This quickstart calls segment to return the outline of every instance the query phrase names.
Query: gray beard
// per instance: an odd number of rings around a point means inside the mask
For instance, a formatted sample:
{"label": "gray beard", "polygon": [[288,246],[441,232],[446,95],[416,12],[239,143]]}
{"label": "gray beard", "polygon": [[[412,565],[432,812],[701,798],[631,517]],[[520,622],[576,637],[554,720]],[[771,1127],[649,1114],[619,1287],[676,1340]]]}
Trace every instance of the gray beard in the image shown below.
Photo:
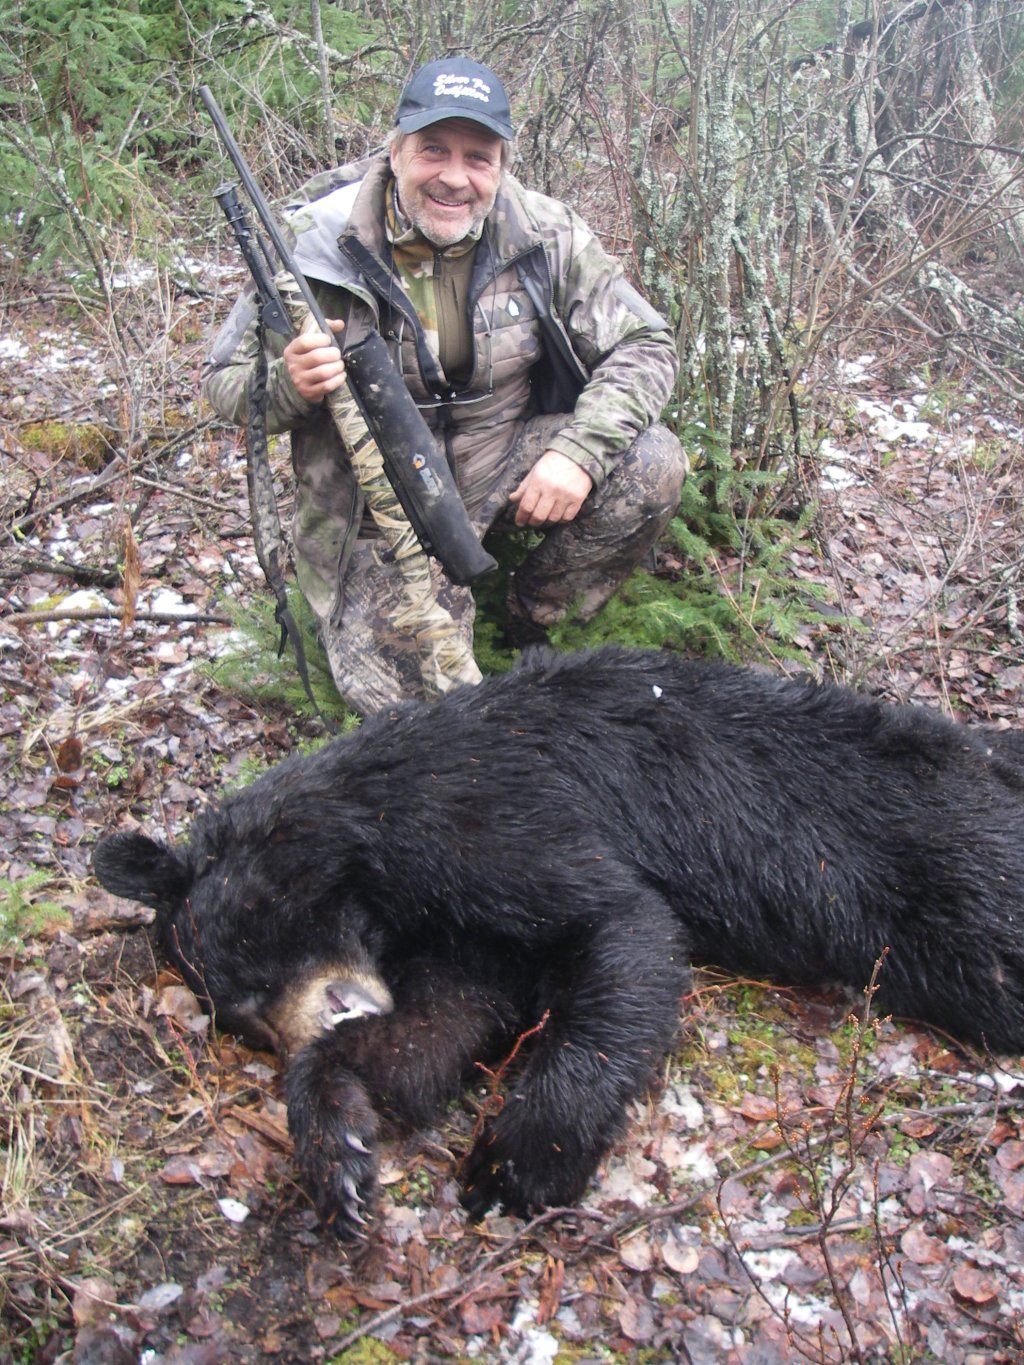
{"label": "gray beard", "polygon": [[472,216],[469,227],[463,232],[450,231],[442,233],[440,238],[428,231],[424,223],[420,212],[407,213],[399,198],[397,179],[392,184],[393,205],[398,223],[413,227],[428,243],[442,251],[457,244],[469,237],[478,237],[495,200]]}
{"label": "gray beard", "polygon": [[415,212],[407,215],[408,220],[431,245],[443,250],[462,242],[466,237],[478,235],[486,216],[484,213],[475,213],[471,219],[469,227],[465,230],[452,229],[446,232],[434,227],[429,227],[419,213]]}

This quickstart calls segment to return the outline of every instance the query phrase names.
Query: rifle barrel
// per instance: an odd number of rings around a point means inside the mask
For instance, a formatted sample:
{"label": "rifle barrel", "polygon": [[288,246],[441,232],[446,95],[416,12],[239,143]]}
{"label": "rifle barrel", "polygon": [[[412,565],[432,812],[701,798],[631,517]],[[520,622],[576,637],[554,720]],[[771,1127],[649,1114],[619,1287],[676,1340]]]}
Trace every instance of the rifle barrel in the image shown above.
{"label": "rifle barrel", "polygon": [[275,220],[269,205],[238,146],[218,104],[209,87],[203,84],[197,91],[209,114],[219,138],[234,166],[245,190],[284,268],[292,275],[308,309],[322,331],[329,336],[333,336],[325,316],[304,276],[295,263],[288,245]]}

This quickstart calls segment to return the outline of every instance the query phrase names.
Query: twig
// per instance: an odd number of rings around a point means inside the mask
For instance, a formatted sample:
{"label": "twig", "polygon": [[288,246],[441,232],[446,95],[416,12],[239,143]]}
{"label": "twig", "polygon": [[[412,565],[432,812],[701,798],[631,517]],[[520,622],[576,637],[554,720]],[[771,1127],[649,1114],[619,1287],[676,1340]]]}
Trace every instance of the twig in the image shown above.
{"label": "twig", "polygon": [[145,487],[159,491],[165,492],[171,495],[205,507],[222,514],[225,510],[224,504],[213,499],[190,492],[178,485],[173,484],[158,480],[136,475],[133,482]]}
{"label": "twig", "polygon": [[[37,611],[10,612],[3,618],[18,626],[39,624],[66,620],[85,621],[120,621],[120,611],[97,609],[67,609]],[[208,623],[232,625],[231,618],[215,612],[180,613],[169,611],[154,610],[135,613],[134,622],[142,621],[168,623]]]}
{"label": "twig", "polygon": [[480,1109],[472,1135],[474,1141],[479,1135],[487,1119],[501,1112],[504,1104],[504,1098],[500,1093],[499,1088],[509,1068],[526,1040],[542,1031],[545,1027],[550,1016],[550,1010],[546,1010],[538,1023],[521,1033],[517,1038],[512,1049],[495,1070],[487,1067],[479,1060],[475,1065],[489,1077],[489,1092]]}
{"label": "twig", "polygon": [[252,1129],[290,1155],[294,1153],[294,1141],[283,1126],[263,1114],[239,1107],[234,1104],[223,1111],[222,1119],[233,1119]]}
{"label": "twig", "polygon": [[66,577],[83,586],[115,587],[121,578],[115,570],[90,565],[70,563],[41,556],[37,558],[28,557],[18,565],[0,569],[0,576],[9,579],[16,579],[30,573],[43,573]]}

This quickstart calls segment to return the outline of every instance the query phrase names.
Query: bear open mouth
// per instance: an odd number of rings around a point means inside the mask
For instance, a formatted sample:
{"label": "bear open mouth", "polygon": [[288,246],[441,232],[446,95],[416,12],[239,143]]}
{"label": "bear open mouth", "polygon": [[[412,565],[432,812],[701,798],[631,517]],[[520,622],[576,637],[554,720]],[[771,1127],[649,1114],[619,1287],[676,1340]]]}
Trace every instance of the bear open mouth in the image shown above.
{"label": "bear open mouth", "polygon": [[324,1003],[320,1015],[321,1022],[325,1028],[332,1029],[341,1023],[370,1016],[389,1013],[393,1007],[390,996],[381,983],[350,980],[337,980],[326,985],[324,989]]}

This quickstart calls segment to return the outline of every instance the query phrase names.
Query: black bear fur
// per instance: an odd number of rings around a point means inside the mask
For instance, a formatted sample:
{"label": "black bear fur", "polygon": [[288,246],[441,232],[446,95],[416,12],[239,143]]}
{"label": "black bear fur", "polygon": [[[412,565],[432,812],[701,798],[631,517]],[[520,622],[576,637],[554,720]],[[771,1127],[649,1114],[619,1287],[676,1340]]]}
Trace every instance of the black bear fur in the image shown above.
{"label": "black bear fur", "polygon": [[863,989],[886,948],[877,1006],[1000,1051],[1024,1050],[1024,749],[1018,736],[957,725],[924,708],[884,705],[840,688],[660,654],[611,648],[569,657],[533,651],[513,673],[458,690],[432,706],[409,704],[381,714],[311,756],[291,759],[197,818],[187,846],[172,849],[131,831],[112,835],[95,850],[96,875],[113,893],[155,906],[163,947],[216,1009],[219,1026],[275,1042],[288,1059],[287,1099],[298,1161],[324,1218],[349,1236],[373,1202],[379,1112],[421,1125],[441,1111],[477,1063],[493,1064],[546,1016],[509,1068],[503,1107],[487,1121],[463,1169],[465,1204],[475,1216],[498,1203],[517,1214],[578,1201],[633,1098],[648,1085],[673,1042],[691,958],[793,984],[842,982]]}

